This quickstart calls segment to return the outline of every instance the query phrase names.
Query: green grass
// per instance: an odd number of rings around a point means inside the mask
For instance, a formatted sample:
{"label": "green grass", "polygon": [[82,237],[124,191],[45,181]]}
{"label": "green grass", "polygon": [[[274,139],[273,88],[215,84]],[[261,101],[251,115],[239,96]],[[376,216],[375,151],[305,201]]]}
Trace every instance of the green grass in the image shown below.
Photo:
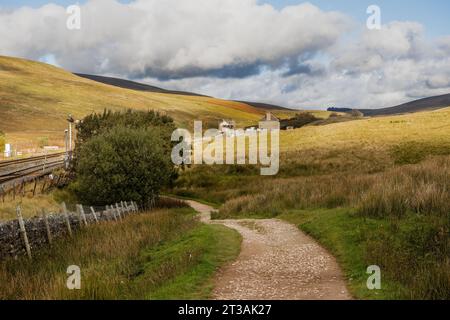
{"label": "green grass", "polygon": [[195,196],[182,195],[184,193],[183,192],[179,192],[182,194],[177,194],[165,193],[162,195],[166,196],[179,199],[182,200],[193,200],[198,202],[212,207],[216,209],[219,209],[221,205],[221,203],[217,202],[213,202],[205,200]]}
{"label": "green grass", "polygon": [[[151,299],[209,299],[213,286],[212,277],[219,267],[224,264],[235,259],[239,253],[240,249],[241,237],[237,231],[225,227],[221,225],[203,225],[175,240],[144,252],[144,258],[145,260],[143,274],[135,280],[139,281],[156,272],[167,265],[174,265],[175,267],[177,276],[165,282],[154,290],[147,293],[146,298]],[[174,264],[173,261],[184,262]]]}
{"label": "green grass", "polygon": [[[219,226],[201,224],[195,217],[195,212],[190,207],[166,210],[159,210],[127,217],[123,222],[108,222],[92,225],[76,233],[72,238],[61,239],[52,246],[33,252],[32,262],[23,257],[16,260],[10,259],[0,262],[0,299],[23,299],[27,300],[42,299],[144,299],[207,298],[211,289],[212,278],[215,270],[238,254],[240,249],[240,237],[236,231]],[[69,265],[78,265],[81,270],[81,290],[68,290],[66,286],[67,275],[66,270]]]}
{"label": "green grass", "polygon": [[438,143],[436,142],[428,142],[428,143],[412,141],[406,142],[401,143],[392,147],[391,150],[391,154],[394,159],[395,163],[400,165],[409,164],[415,164],[420,162],[424,160],[427,156],[434,155],[450,155],[450,139],[446,139],[448,140],[443,140]]}
{"label": "green grass", "polygon": [[395,297],[391,289],[395,287],[391,282],[386,279],[382,278],[382,290],[368,290],[366,286],[367,277],[366,270],[369,265],[365,258],[365,248],[363,243],[367,230],[377,228],[381,223],[374,220],[363,220],[354,216],[350,209],[318,209],[310,210],[294,211],[280,215],[279,218],[294,224],[317,240],[335,256],[344,272],[347,279],[350,291],[357,299],[387,299]]}
{"label": "green grass", "polygon": [[[400,220],[373,219],[358,217],[352,209],[342,208],[338,209],[324,209],[291,211],[278,216],[282,219],[294,224],[317,240],[335,255],[347,278],[351,292],[357,299],[450,299],[450,280],[448,268],[448,251],[446,256],[444,251],[446,246],[445,241],[439,245],[439,241],[434,238],[435,243],[430,243],[430,237],[435,238],[434,231],[430,225],[440,226],[442,222],[431,222],[436,218],[412,215]],[[365,269],[370,265],[380,265],[382,276],[382,290],[367,290],[366,283],[368,276]]]}

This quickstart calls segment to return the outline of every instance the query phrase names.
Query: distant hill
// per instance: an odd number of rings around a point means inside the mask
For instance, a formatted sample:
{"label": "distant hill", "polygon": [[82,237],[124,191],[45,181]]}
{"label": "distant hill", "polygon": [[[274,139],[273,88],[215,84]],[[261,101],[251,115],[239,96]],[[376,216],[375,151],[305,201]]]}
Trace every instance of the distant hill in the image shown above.
{"label": "distant hill", "polygon": [[[450,106],[450,94],[443,95],[425,98],[417,100],[402,104],[397,106],[377,109],[357,109],[360,111],[366,116],[375,116],[392,115],[410,113],[434,110]],[[352,110],[348,108],[328,108],[327,111],[340,112],[348,112]]]}
{"label": "distant hill", "polygon": [[149,85],[128,80],[117,78],[94,75],[75,73],[75,75],[98,82],[118,87],[128,89],[142,91],[159,93],[172,94],[191,96],[200,96],[205,97],[207,96],[199,94],[188,92],[180,91],[168,90],[154,86]]}
{"label": "distant hill", "polygon": [[[193,96],[208,97],[208,96],[190,92],[169,90],[158,87],[123,79],[117,78],[94,75],[84,74],[75,73],[75,75],[88,79],[102,83],[122,88],[141,91],[161,93],[168,94],[172,94]],[[276,105],[264,103],[257,102],[239,101],[237,100],[234,102],[246,104],[256,108],[265,110],[292,111],[291,109]]]}
{"label": "distant hill", "polygon": [[[216,125],[220,119],[233,118],[239,127],[243,127],[257,123],[265,111],[246,104],[187,93],[165,94],[170,92],[163,89],[127,81],[102,78],[102,81],[111,81],[116,85],[110,85],[79,76],[52,65],[24,59],[0,56],[0,130],[4,132],[9,142],[24,145],[42,138],[48,139],[49,143],[63,145],[64,141],[64,131],[67,127],[67,115],[72,114],[75,119],[79,119],[93,112],[101,112],[106,108],[115,111],[120,111],[130,108],[136,110],[155,110],[171,115],[179,126],[190,128],[195,120],[202,120],[207,124]],[[124,89],[130,86],[136,90]]]}
{"label": "distant hill", "polygon": [[[236,100],[236,102],[248,104],[248,105],[261,109],[268,110],[289,111],[293,111],[295,110],[289,108],[271,104],[256,102],[240,101]],[[296,110],[295,111],[299,111],[297,110]]]}

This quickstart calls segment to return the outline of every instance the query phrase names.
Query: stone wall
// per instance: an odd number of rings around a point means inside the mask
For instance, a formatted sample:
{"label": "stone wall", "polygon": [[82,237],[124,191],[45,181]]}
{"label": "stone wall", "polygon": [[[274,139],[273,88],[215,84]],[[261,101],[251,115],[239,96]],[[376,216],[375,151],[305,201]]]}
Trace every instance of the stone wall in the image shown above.
{"label": "stone wall", "polygon": [[[20,230],[19,219],[11,221],[0,223],[0,260],[10,257],[15,258],[27,254],[24,239]],[[49,244],[49,240],[44,216],[28,219],[24,219],[25,228],[30,247],[32,252],[41,247]],[[138,212],[137,207],[133,202],[126,203],[118,209],[109,209],[96,212],[97,221],[116,221],[122,219],[127,215]],[[56,241],[60,238],[68,236],[69,232],[66,220],[66,214],[49,214],[47,218],[52,240]],[[78,213],[68,212],[67,217],[70,223],[71,231],[74,232],[84,226],[84,220],[82,215]],[[83,207],[87,224],[97,223],[94,214],[90,212],[90,207]]]}

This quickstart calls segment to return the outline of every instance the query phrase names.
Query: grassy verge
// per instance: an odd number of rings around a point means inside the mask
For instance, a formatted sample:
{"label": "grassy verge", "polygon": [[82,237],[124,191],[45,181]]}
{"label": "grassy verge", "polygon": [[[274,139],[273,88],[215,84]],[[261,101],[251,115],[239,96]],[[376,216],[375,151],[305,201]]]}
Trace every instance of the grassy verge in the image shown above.
{"label": "grassy verge", "polygon": [[[210,289],[211,276],[217,267],[236,256],[239,251],[240,239],[236,232],[222,227],[204,226],[198,222],[192,209],[188,208],[168,209],[132,216],[119,223],[102,223],[98,225],[92,225],[68,239],[56,242],[52,248],[44,249],[36,253],[32,262],[24,258],[0,262],[0,299],[126,299],[207,297]],[[81,290],[68,290],[66,284],[68,276],[65,271],[73,264],[81,268]]]}
{"label": "grassy verge", "polygon": [[164,193],[163,195],[168,197],[175,198],[182,200],[193,200],[203,204],[208,205],[216,209],[219,209],[221,205],[221,203],[208,201],[197,197],[192,196],[178,195],[179,194]]}
{"label": "grassy verge", "polygon": [[165,273],[165,270],[170,270],[168,276],[162,284],[146,294],[146,298],[153,299],[205,299],[209,298],[213,287],[212,277],[217,269],[225,263],[234,260],[237,256],[240,250],[241,237],[238,232],[220,225],[201,225],[190,232],[169,243],[148,250],[144,252],[144,261],[142,275],[137,278],[137,282],[147,282],[152,279],[155,273]]}
{"label": "grassy verge", "polygon": [[[365,218],[357,216],[352,209],[318,209],[314,210],[298,210],[285,213],[278,217],[296,225],[319,241],[322,245],[333,253],[342,267],[349,282],[349,288],[355,297],[361,299],[449,299],[449,279],[448,256],[443,252],[439,252],[439,246],[432,244],[424,239],[434,238],[430,233],[431,217],[409,216],[399,220],[392,220]],[[368,276],[365,271],[369,265],[380,265],[382,276],[382,290],[367,290],[366,283]],[[439,221],[434,225],[442,225]]]}
{"label": "grassy verge", "polygon": [[60,208],[59,204],[54,200],[53,192],[48,194],[39,194],[32,198],[30,194],[24,197],[17,196],[15,200],[14,200],[8,195],[5,200],[5,202],[0,201],[0,222],[15,219],[17,218],[16,213],[16,207],[20,204],[22,211],[23,216],[26,218],[30,218],[41,214],[43,209],[50,213],[55,213],[59,212]]}

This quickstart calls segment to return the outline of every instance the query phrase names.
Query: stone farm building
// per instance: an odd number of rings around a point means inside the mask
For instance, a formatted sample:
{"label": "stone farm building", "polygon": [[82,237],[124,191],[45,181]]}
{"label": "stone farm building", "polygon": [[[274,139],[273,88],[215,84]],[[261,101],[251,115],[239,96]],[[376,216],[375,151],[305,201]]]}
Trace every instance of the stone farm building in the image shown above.
{"label": "stone farm building", "polygon": [[259,129],[268,129],[266,130],[280,129],[280,120],[270,112],[267,112],[265,116],[259,122]]}

